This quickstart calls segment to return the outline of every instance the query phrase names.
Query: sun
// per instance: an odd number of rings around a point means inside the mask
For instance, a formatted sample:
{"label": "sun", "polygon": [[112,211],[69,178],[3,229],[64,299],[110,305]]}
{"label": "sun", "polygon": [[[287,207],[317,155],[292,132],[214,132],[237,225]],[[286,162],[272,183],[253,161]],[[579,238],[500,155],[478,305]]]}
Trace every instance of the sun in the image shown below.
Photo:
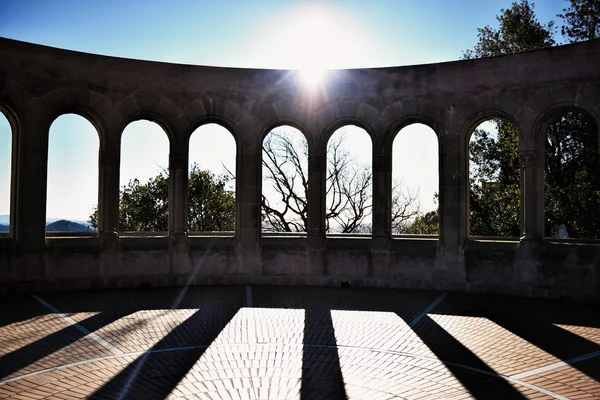
{"label": "sun", "polygon": [[334,68],[343,62],[343,52],[347,38],[343,28],[336,19],[333,14],[324,8],[315,7],[301,10],[295,14],[286,34],[288,54],[294,69],[298,70],[303,80],[309,87],[316,86],[325,79],[327,70]]}
{"label": "sun", "polygon": [[326,74],[327,70],[325,68],[321,68],[308,66],[298,69],[303,82],[310,88],[315,87],[322,83]]}

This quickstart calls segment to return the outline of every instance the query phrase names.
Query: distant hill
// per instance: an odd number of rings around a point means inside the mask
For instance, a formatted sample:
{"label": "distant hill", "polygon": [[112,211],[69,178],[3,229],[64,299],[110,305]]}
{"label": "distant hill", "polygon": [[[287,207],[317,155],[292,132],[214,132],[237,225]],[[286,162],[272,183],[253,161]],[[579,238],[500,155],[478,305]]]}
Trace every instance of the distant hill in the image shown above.
{"label": "distant hill", "polygon": [[[69,220],[62,218],[47,218],[46,223],[46,230],[51,232],[62,231],[82,232],[87,231],[96,231],[89,222],[85,221],[74,220]],[[8,232],[10,223],[10,216],[7,214],[0,214],[0,232]]]}
{"label": "distant hill", "polygon": [[78,223],[66,220],[59,220],[46,225],[46,232],[86,232],[90,230],[88,226]]}

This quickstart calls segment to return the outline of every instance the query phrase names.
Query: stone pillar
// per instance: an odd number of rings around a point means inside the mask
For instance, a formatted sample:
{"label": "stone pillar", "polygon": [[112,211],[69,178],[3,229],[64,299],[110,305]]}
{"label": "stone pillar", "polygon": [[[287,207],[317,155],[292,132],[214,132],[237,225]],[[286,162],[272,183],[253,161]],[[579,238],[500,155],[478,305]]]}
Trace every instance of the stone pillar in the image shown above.
{"label": "stone pillar", "polygon": [[460,160],[461,154],[458,147],[458,135],[446,133],[439,138],[441,142],[440,151],[440,174],[439,178],[440,190],[439,197],[440,219],[440,251],[445,254],[453,255],[462,254],[464,245],[466,240],[466,233],[462,227],[461,220],[468,218],[468,212],[465,197],[460,195],[461,189],[467,193],[468,189],[464,187],[464,183],[468,183],[467,171],[460,168]]}
{"label": "stone pillar", "polygon": [[21,127],[18,149],[16,183],[16,225],[14,230],[18,252],[24,254],[31,254],[42,253],[46,251],[45,236],[46,203],[47,189],[47,169],[49,122],[40,101],[28,106],[24,113],[24,120]]}
{"label": "stone pillar", "polygon": [[183,151],[171,152],[169,158],[169,235],[173,241],[184,241],[187,235],[188,187],[188,152],[184,150]]}
{"label": "stone pillar", "polygon": [[392,186],[391,154],[387,153],[373,153],[373,185],[372,216],[372,249],[376,251],[387,251],[391,237],[391,208]]}
{"label": "stone pillar", "polygon": [[464,262],[464,247],[466,243],[467,233],[465,227],[468,216],[467,201],[465,196],[468,192],[468,181],[467,156],[460,150],[460,139],[458,134],[445,131],[439,136],[440,146],[440,174],[439,178],[440,186],[439,201],[440,223],[440,232],[438,248],[438,257],[436,263],[436,268],[439,272],[439,279],[447,279],[454,283],[462,286],[455,287],[464,291],[467,277]]}
{"label": "stone pillar", "polygon": [[99,234],[103,251],[108,251],[110,252],[118,250],[118,232],[119,210],[120,172],[120,150],[119,135],[115,132],[110,132],[104,137],[99,154],[99,193],[98,216],[98,226]]}
{"label": "stone pillar", "polygon": [[261,198],[261,159],[255,147],[254,151],[242,152],[251,148],[242,145],[237,157],[236,166],[236,200],[237,204],[236,231],[238,254],[238,274],[262,274],[262,268],[260,260],[261,232],[261,216],[260,212]]}
{"label": "stone pillar", "polygon": [[523,150],[519,153],[521,169],[521,194],[523,215],[522,218],[523,224],[521,241],[538,241],[542,239],[544,226],[543,223],[544,191],[543,178],[544,180],[543,161],[536,150]]}
{"label": "stone pillar", "polygon": [[522,149],[519,153],[521,169],[521,185],[522,235],[520,239],[519,254],[519,261],[517,264],[517,281],[526,284],[534,282],[537,277],[537,255],[544,232],[544,188],[543,151],[539,151],[526,149]]}
{"label": "stone pillar", "polygon": [[324,258],[325,237],[326,223],[325,219],[326,211],[326,171],[327,163],[326,154],[321,154],[311,148],[309,149],[308,174],[308,190],[307,194],[308,208],[308,215],[307,238],[308,260],[307,275],[320,275],[324,273],[325,265]]}
{"label": "stone pillar", "polygon": [[178,275],[188,275],[191,271],[191,265],[188,252],[187,230],[188,194],[188,150],[186,145],[186,148],[174,150],[172,148],[169,158],[169,222],[168,226],[169,234],[169,249],[170,273]]}

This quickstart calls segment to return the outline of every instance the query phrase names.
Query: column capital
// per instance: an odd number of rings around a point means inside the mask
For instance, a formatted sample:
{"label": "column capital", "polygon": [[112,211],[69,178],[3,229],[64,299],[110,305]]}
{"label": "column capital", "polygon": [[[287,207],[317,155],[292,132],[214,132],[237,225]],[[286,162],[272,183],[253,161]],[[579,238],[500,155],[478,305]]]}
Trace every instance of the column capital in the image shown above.
{"label": "column capital", "polygon": [[536,151],[534,150],[524,150],[519,153],[520,165],[522,169],[533,167],[536,165]]}

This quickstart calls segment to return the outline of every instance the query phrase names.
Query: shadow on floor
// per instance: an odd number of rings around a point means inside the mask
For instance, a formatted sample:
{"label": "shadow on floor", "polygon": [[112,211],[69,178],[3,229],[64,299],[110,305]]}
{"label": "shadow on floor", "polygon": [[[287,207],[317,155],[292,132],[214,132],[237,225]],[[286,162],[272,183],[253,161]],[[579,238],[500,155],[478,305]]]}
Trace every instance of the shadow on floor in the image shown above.
{"label": "shadow on floor", "polygon": [[[349,289],[258,287],[254,290],[254,307],[300,309],[305,309],[301,392],[301,399],[328,399],[347,398],[332,319],[332,310],[393,312],[408,324],[441,294],[437,292]],[[243,298],[244,288],[191,288],[179,306],[198,310],[173,329],[147,352],[139,356],[97,390],[91,397],[96,399],[137,398],[166,398],[202,356],[205,348],[196,348],[179,352],[153,352],[158,350],[176,347],[198,346],[211,344],[244,304]],[[600,350],[600,346],[589,340],[556,326],[556,324],[596,327],[600,325],[596,310],[525,299],[451,294],[431,312],[436,314],[474,316],[486,318],[552,355],[564,361],[580,355]],[[446,367],[473,397],[510,399],[523,397],[512,385],[503,379],[464,368],[458,364],[495,374],[489,366],[429,316],[424,316],[413,330],[421,341],[441,360],[446,361]],[[73,327],[67,327],[0,358],[0,376],[5,377],[41,360],[51,354],[82,338],[84,334]],[[128,314],[100,309],[100,313],[80,323],[93,332]],[[600,373],[593,363],[577,363],[572,366],[595,380],[600,380]],[[152,296],[152,308],[168,308],[170,303]],[[83,296],[81,304],[74,303],[69,312],[89,308],[82,305],[86,300]],[[146,309],[142,301],[135,307]],[[207,298],[201,293],[214,293]],[[134,326],[125,329],[136,330],[139,326]]]}

